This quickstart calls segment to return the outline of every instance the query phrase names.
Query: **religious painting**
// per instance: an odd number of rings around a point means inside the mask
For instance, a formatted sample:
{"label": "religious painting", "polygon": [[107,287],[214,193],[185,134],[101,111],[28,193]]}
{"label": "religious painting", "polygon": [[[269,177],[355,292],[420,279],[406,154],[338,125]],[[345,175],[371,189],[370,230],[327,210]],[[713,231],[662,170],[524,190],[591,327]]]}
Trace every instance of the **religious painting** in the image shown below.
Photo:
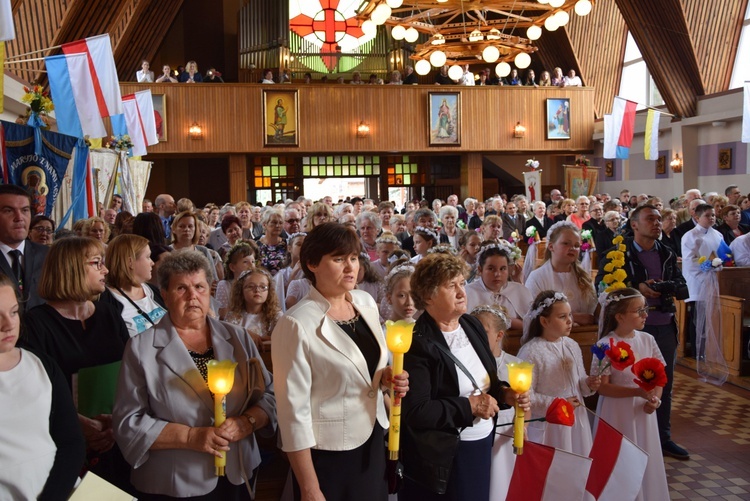
{"label": "religious painting", "polygon": [[718,168],[721,170],[728,170],[732,168],[732,148],[727,148],[725,149],[719,149],[718,162]]}
{"label": "religious painting", "polygon": [[656,174],[658,175],[662,175],[666,173],[666,158],[665,156],[661,156],[657,159],[656,164]]}
{"label": "religious painting", "polygon": [[430,146],[443,145],[459,146],[461,142],[460,127],[461,129],[460,116],[460,93],[456,92],[430,92],[428,96],[429,122],[429,142]]}
{"label": "religious painting", "polygon": [[607,161],[605,164],[605,177],[610,178],[614,177],[614,162],[612,161]]}
{"label": "religious painting", "polygon": [[599,167],[564,166],[565,170],[565,187],[568,198],[575,199],[580,196],[591,196],[595,193],[597,186],[599,174]]}
{"label": "religious painting", "polygon": [[263,90],[264,130],[264,146],[298,146],[298,130],[299,118],[298,95],[297,90]]}
{"label": "religious painting", "polygon": [[546,100],[546,139],[551,140],[562,140],[571,138],[570,107],[570,100],[567,98],[552,98]]}
{"label": "religious painting", "polygon": [[152,98],[157,132],[158,138],[160,142],[167,142],[167,121],[166,98],[165,94],[152,94]]}

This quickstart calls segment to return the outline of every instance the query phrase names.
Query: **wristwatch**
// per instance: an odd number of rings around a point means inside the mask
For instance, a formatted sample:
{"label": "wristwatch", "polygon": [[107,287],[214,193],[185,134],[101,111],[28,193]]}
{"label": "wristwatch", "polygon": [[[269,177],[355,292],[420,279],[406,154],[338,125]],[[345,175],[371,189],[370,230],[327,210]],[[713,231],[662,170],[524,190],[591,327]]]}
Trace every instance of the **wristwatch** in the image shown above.
{"label": "wristwatch", "polygon": [[257,420],[251,415],[247,414],[243,414],[244,416],[252,427],[251,434],[255,432]]}

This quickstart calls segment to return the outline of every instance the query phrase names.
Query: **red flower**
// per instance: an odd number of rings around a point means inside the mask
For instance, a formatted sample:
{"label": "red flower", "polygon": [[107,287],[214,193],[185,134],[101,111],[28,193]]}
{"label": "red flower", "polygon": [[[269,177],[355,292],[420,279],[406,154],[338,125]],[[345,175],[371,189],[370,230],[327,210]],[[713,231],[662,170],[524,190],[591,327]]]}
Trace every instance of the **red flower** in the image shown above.
{"label": "red flower", "polygon": [[574,408],[572,404],[565,399],[557,397],[553,401],[547,409],[545,420],[549,423],[567,426],[572,426],[575,422]]}
{"label": "red flower", "polygon": [[628,343],[624,341],[622,341],[615,343],[614,338],[610,338],[610,350],[607,351],[607,355],[611,362],[611,366],[615,369],[622,371],[629,366],[633,365],[635,361],[632,349]]}
{"label": "red flower", "polygon": [[647,392],[653,390],[656,386],[663,387],[667,384],[667,378],[664,364],[656,358],[650,357],[639,360],[631,367],[631,371],[636,375],[634,382]]}

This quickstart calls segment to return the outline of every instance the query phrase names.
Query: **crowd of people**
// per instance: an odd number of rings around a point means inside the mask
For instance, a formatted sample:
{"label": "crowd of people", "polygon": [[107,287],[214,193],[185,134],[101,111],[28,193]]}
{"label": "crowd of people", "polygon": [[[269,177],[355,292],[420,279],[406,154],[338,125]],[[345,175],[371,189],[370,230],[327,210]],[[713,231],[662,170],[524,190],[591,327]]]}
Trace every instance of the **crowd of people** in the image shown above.
{"label": "crowd of people", "polygon": [[[449,65],[444,65],[435,75],[432,83],[439,85],[483,86],[487,85],[506,86],[557,87],[583,87],[582,81],[574,69],[570,69],[567,74],[563,74],[562,68],[557,67],[551,72],[545,70],[537,77],[534,69],[528,69],[522,77],[518,69],[513,68],[507,76],[501,77],[489,68],[484,68],[473,74],[468,64],[463,64],[461,78],[453,79],[448,75]],[[196,61],[191,61],[173,71],[169,65],[163,65],[161,75],[155,78],[154,72],[150,70],[150,63],[144,59],[141,63],[141,70],[136,71],[136,81],[140,83],[199,83],[224,83],[222,76],[214,67],[210,67],[204,76],[200,74]],[[359,71],[354,71],[348,83],[354,85],[417,85],[419,80],[413,66],[407,65],[402,70],[392,70],[385,80],[372,72],[366,82]],[[257,81],[262,84],[294,83],[294,76],[288,68],[278,71],[275,77],[273,70],[267,69],[262,72],[263,77]],[[305,72],[299,82],[310,85],[314,80],[312,73]],[[339,75],[333,81],[338,84],[347,83],[345,76]],[[318,82],[324,84],[329,83],[329,75],[322,75]]]}
{"label": "crowd of people", "polygon": [[[665,204],[660,198],[623,192],[570,199],[556,189],[531,204],[525,196],[436,200],[409,201],[400,211],[392,202],[353,197],[335,203],[329,195],[316,202],[303,197],[261,207],[245,202],[196,208],[191,200],[163,194],[145,202],[136,216],[123,211],[119,195],[96,216],[55,232],[55,220],[31,214],[31,200],[23,188],[3,184],[0,188],[0,322],[0,401],[19,412],[6,413],[0,433],[0,463],[15,466],[0,470],[0,486],[19,498],[66,499],[83,466],[139,498],[249,499],[262,458],[257,438],[276,436],[291,465],[297,499],[386,499],[387,491],[384,443],[392,386],[403,401],[402,450],[405,478],[400,499],[490,499],[491,471],[513,471],[511,442],[493,450],[496,424],[506,423],[516,402],[538,419],[558,396],[571,404],[577,421],[573,427],[535,421],[529,427],[529,439],[587,457],[594,433],[582,405],[584,397],[599,393],[598,414],[649,453],[642,499],[668,499],[662,454],[686,460],[690,454],[671,439],[670,410],[677,335],[674,300],[701,301],[702,278],[698,260],[724,242],[732,248],[737,266],[749,266],[750,201],[733,185],[724,194],[689,191]],[[664,362],[668,384],[647,392],[634,384],[628,371],[584,365],[580,347],[569,336],[573,326],[597,326],[600,338],[628,342],[638,354]],[[214,427],[212,395],[206,381],[212,359],[236,361],[235,383],[226,399],[226,422]],[[384,335],[385,320],[415,321],[415,336],[401,375],[393,377]],[[518,395],[508,387],[506,362],[522,359],[535,363],[532,390]],[[517,359],[502,349],[508,330],[523,332]],[[623,289],[602,292],[613,267],[621,269]],[[214,476],[214,456],[227,455],[226,477]],[[543,262],[536,268],[536,245],[547,244]],[[598,253],[598,276],[592,277],[590,253]],[[269,351],[273,365],[266,368],[260,354]],[[15,382],[21,378],[30,380],[26,394]]]}

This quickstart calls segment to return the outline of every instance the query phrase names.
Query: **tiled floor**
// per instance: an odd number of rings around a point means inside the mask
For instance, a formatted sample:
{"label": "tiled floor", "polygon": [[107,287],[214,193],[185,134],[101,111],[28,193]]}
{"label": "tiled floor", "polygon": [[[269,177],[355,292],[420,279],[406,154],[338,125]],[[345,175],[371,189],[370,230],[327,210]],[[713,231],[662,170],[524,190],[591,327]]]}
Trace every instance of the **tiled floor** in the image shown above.
{"label": "tiled floor", "polygon": [[665,463],[671,499],[712,500],[750,500],[750,391],[740,389],[729,384],[719,387],[697,381],[693,371],[678,367],[675,383],[675,395],[672,414],[672,434],[675,441],[689,450],[691,454],[690,461],[681,461],[665,457]]}

